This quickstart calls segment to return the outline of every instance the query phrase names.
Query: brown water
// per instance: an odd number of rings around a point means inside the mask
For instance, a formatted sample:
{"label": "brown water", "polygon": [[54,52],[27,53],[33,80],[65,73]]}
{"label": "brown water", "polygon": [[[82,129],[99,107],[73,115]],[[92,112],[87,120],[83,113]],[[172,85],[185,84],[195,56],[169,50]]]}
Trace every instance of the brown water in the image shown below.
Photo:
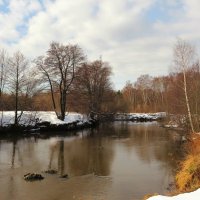
{"label": "brown water", "polygon": [[[96,129],[77,132],[75,136],[56,136],[48,138],[41,138],[35,137],[19,139],[4,139],[0,140],[0,200],[129,200],[140,199],[147,193],[163,193],[167,192],[167,188],[173,180],[173,173],[177,166],[177,161],[181,158],[180,137],[178,133],[161,128],[157,123],[143,123],[139,124],[122,122],[104,124]],[[23,179],[23,175],[29,172],[34,172],[41,173],[46,178],[41,181],[27,182]],[[50,175],[42,172],[48,169],[53,169],[58,170],[58,174]],[[59,176],[67,173],[70,179],[59,178]]]}

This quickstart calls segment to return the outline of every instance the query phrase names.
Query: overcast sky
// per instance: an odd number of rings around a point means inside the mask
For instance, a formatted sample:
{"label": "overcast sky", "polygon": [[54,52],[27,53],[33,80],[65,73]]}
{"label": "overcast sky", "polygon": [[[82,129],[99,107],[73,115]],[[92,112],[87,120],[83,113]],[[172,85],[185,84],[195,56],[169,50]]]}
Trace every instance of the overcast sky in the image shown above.
{"label": "overcast sky", "polygon": [[198,50],[200,43],[200,0],[0,0],[0,48],[6,48],[10,53],[19,50],[30,58],[34,58],[45,53],[48,48],[51,41],[56,41],[67,44],[69,43],[78,44],[82,47],[90,61],[96,59],[102,56],[103,60],[109,62],[113,69],[113,75],[112,80],[116,89],[121,89],[125,84],[127,80],[134,81],[142,74],[149,74],[154,76],[167,74],[172,61],[173,47],[177,37],[187,40],[196,45]]}

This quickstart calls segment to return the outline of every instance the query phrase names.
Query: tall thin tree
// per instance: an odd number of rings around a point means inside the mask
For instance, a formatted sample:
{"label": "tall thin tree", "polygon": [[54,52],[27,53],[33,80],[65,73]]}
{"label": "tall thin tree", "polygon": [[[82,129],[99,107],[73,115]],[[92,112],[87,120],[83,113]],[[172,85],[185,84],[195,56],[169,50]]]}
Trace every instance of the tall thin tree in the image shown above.
{"label": "tall thin tree", "polygon": [[183,87],[185,98],[186,105],[187,109],[188,116],[191,129],[192,132],[195,132],[192,117],[191,111],[190,104],[188,96],[188,92],[187,77],[187,70],[191,67],[194,62],[195,51],[193,46],[187,42],[183,40],[179,39],[175,45],[174,50],[174,61],[177,68],[182,72],[183,76]]}
{"label": "tall thin tree", "polygon": [[27,80],[26,75],[26,71],[28,67],[28,61],[22,53],[18,51],[13,56],[9,58],[9,65],[8,82],[9,88],[12,93],[14,96],[15,111],[14,124],[16,126],[18,126],[19,121],[22,114],[22,109],[21,112],[19,113],[18,114],[20,102],[19,101],[20,94],[23,90],[24,86],[26,86]]}

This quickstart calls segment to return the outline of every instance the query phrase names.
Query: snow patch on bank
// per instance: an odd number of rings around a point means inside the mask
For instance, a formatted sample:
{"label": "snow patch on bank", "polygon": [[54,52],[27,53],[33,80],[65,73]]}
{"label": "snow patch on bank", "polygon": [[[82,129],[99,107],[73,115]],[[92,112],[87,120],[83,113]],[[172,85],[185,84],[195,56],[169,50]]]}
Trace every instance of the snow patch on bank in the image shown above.
{"label": "snow patch on bank", "polygon": [[160,112],[156,113],[117,113],[115,116],[115,120],[118,121],[132,121],[143,120],[152,121],[161,119],[166,117],[166,113],[164,112]]}
{"label": "snow patch on bank", "polygon": [[[57,125],[66,124],[76,122],[80,125],[84,123],[89,121],[88,117],[86,115],[78,113],[73,112],[67,113],[66,114],[64,121],[58,119],[55,113],[56,112],[48,111],[38,111],[40,112],[32,111],[24,111],[19,122],[20,125],[28,126],[29,125],[33,126],[37,123],[45,122],[49,122],[50,124]],[[14,115],[15,115],[14,111],[4,111],[2,116],[2,112],[0,112],[0,122],[2,122],[2,126],[8,126],[12,124],[14,124]],[[19,116],[20,114],[22,112],[19,112]]]}
{"label": "snow patch on bank", "polygon": [[154,196],[147,199],[149,200],[199,200],[200,198],[200,189],[197,190],[193,192],[180,194],[172,197],[162,196],[163,195]]}

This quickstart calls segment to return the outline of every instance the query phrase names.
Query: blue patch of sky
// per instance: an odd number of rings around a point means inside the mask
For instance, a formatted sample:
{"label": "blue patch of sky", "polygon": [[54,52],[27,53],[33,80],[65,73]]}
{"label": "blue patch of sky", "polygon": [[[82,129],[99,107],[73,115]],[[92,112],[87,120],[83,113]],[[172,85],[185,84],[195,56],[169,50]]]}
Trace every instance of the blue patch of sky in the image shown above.
{"label": "blue patch of sky", "polygon": [[28,24],[30,19],[35,15],[36,15],[37,12],[34,12],[30,13],[28,15],[24,16],[23,21],[24,22],[22,22],[16,27],[16,31],[20,34],[20,38],[26,35],[28,31]]}
{"label": "blue patch of sky", "polygon": [[166,1],[159,1],[157,0],[150,8],[146,13],[146,17],[149,22],[161,21],[165,22],[169,22],[174,20],[175,15],[174,14],[172,18],[172,13],[175,12],[179,12],[184,9],[182,1],[178,0],[173,4],[166,3],[168,2]]}
{"label": "blue patch of sky", "polygon": [[[24,16],[23,22],[21,22],[21,24],[16,27],[16,31],[20,34],[20,37],[22,37],[26,35],[28,30],[28,23],[31,18],[38,13],[34,11],[34,12],[29,13],[29,14]],[[9,0],[4,0],[2,4],[0,4],[0,13],[4,13],[5,14],[10,12],[9,5]],[[43,2],[43,0],[39,0],[40,4],[42,5],[42,9],[44,9]],[[10,43],[9,44],[14,42],[15,41],[11,40],[6,42]]]}
{"label": "blue patch of sky", "polygon": [[[29,20],[37,14],[37,11],[33,11],[24,16],[23,21],[21,24],[16,27],[16,30],[20,33],[20,37],[22,37],[26,35],[28,31],[28,26]],[[39,1],[40,3],[43,1]]]}
{"label": "blue patch of sky", "polygon": [[20,37],[22,37],[26,35],[28,30],[28,25],[25,23],[16,27],[17,32],[20,33]]}
{"label": "blue patch of sky", "polygon": [[46,9],[45,4],[43,0],[39,0],[37,1],[41,4],[42,10],[45,10]]}
{"label": "blue patch of sky", "polygon": [[0,13],[8,13],[9,11],[9,2],[7,1],[3,1],[3,4],[0,4]]}

